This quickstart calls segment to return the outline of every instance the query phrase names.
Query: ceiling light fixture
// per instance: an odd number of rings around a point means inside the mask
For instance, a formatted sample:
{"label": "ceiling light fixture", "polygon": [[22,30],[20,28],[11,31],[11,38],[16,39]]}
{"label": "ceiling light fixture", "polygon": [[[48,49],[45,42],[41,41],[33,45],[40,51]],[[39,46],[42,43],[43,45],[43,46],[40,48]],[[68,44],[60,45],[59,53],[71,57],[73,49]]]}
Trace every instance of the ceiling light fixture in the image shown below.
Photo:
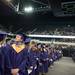
{"label": "ceiling light fixture", "polygon": [[29,7],[25,7],[24,10],[24,11],[28,13],[33,12],[34,8],[30,6]]}

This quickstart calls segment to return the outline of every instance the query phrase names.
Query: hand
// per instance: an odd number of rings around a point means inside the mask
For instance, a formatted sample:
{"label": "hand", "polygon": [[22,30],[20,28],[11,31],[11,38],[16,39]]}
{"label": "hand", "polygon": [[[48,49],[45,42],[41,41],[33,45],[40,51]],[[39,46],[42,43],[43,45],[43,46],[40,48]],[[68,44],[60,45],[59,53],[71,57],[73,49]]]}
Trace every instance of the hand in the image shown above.
{"label": "hand", "polygon": [[29,74],[33,71],[31,69],[28,69],[28,74]]}
{"label": "hand", "polygon": [[36,60],[39,60],[39,58],[36,58]]}
{"label": "hand", "polygon": [[42,66],[42,63],[39,63],[40,66]]}
{"label": "hand", "polygon": [[37,65],[33,68],[36,69],[37,69]]}
{"label": "hand", "polygon": [[31,66],[30,69],[33,69],[33,66]]}
{"label": "hand", "polygon": [[19,73],[16,74],[19,75]]}
{"label": "hand", "polygon": [[15,69],[11,69],[11,71],[12,75],[17,75],[19,71],[19,69],[17,68]]}

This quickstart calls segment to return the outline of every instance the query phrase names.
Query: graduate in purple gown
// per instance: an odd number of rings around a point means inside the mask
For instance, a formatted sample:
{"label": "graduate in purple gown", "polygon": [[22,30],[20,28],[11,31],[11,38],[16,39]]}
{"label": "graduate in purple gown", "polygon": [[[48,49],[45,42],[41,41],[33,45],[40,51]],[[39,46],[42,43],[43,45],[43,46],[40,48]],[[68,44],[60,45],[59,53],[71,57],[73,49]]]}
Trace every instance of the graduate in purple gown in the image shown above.
{"label": "graduate in purple gown", "polygon": [[31,38],[27,37],[29,38],[26,38],[25,42],[26,48],[28,51],[28,70],[30,70],[32,71],[28,74],[31,75],[39,75],[38,65],[39,63],[39,58],[40,54],[39,56],[39,50],[38,52],[37,46],[35,42],[31,42]]}
{"label": "graduate in purple gown", "polygon": [[1,50],[1,47],[0,50],[0,75],[4,75],[4,58],[3,54]]}
{"label": "graduate in purple gown", "polygon": [[48,51],[44,48],[46,47],[42,46],[40,58],[41,64],[40,68],[40,72],[43,74],[46,74],[48,71],[48,62],[49,60],[48,55]]}
{"label": "graduate in purple gown", "polygon": [[0,75],[4,75],[4,55],[2,49],[2,43],[6,35],[7,34],[0,33]]}
{"label": "graduate in purple gown", "polygon": [[51,65],[53,65],[52,53],[51,48],[49,48],[49,53],[48,51],[49,55],[49,65],[47,66],[51,67]]}
{"label": "graduate in purple gown", "polygon": [[38,60],[36,49],[37,51],[36,43],[34,42],[31,43],[31,48],[29,54],[29,65],[32,70],[32,73],[29,75],[35,75],[35,74],[37,67],[37,58]]}
{"label": "graduate in purple gown", "polygon": [[[27,68],[27,51],[25,47],[25,44],[22,42],[26,39],[24,39],[24,35],[22,34],[17,34],[15,40],[15,42],[13,44],[9,45],[8,44],[5,48],[5,51],[6,59],[8,59],[8,63],[6,63],[6,68],[8,69],[6,73],[5,71],[5,75],[28,75]],[[6,54],[7,54],[7,55],[6,56]]]}

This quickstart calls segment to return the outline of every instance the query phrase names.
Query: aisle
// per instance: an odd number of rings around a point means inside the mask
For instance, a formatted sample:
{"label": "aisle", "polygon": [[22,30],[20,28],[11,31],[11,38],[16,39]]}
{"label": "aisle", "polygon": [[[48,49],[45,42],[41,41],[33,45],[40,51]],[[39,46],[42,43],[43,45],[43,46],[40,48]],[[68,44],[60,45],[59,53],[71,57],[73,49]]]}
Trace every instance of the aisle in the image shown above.
{"label": "aisle", "polygon": [[54,66],[51,70],[49,67],[49,71],[47,75],[75,75],[75,64],[72,60],[72,59],[67,57],[63,57],[61,60],[54,63]]}

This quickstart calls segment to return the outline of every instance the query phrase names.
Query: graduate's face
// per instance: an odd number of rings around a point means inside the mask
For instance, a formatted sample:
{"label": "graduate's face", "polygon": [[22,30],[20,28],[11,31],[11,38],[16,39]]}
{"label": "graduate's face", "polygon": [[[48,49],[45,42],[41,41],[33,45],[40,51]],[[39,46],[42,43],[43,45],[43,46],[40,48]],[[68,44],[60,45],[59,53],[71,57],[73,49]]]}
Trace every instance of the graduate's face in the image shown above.
{"label": "graduate's face", "polygon": [[35,51],[37,50],[37,48],[35,44],[32,45],[32,50]]}
{"label": "graduate's face", "polygon": [[20,35],[16,35],[16,41],[22,41],[22,36]]}

